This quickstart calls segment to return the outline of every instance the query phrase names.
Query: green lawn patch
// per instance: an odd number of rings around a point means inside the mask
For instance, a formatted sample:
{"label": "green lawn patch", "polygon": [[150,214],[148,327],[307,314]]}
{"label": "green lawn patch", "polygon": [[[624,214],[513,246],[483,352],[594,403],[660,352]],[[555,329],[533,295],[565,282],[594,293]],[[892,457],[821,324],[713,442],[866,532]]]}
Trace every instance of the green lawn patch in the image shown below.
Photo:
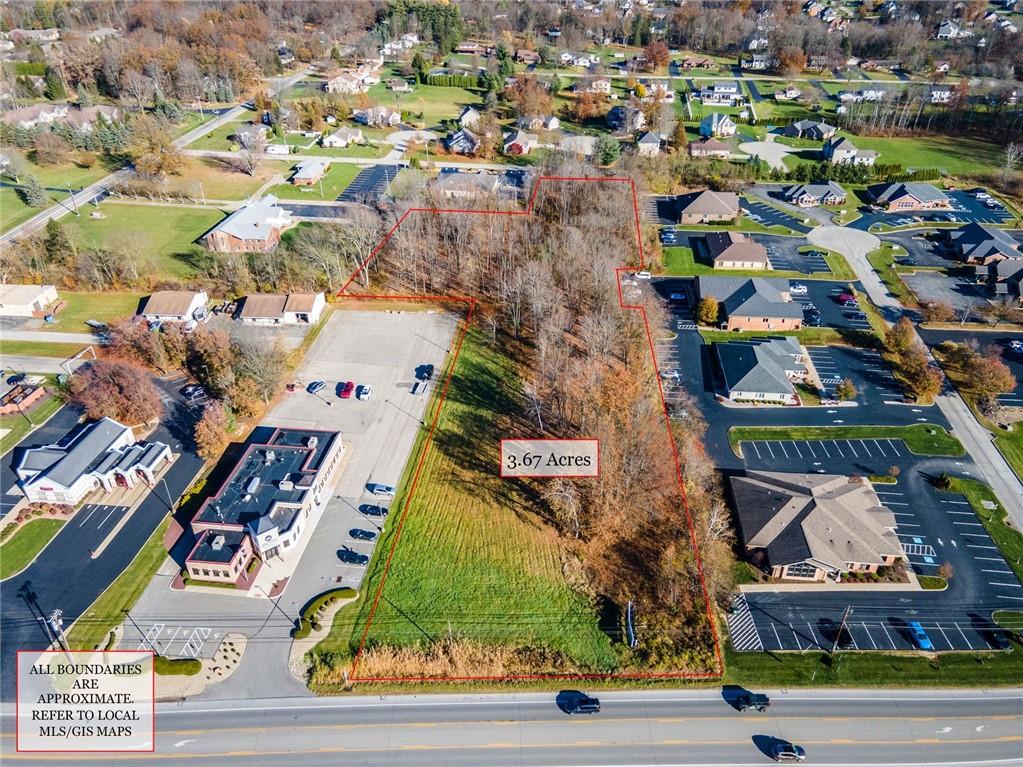
{"label": "green lawn patch", "polygon": [[[964,496],[1009,565],[1013,570],[1019,580],[1023,583],[1023,533],[1008,525],[1006,512],[989,486],[976,480],[962,477],[952,477],[949,490]],[[994,505],[993,509],[985,508],[985,501],[989,505]]]}
{"label": "green lawn patch", "polygon": [[[995,445],[1009,464],[1015,474],[1019,477],[1023,477],[1023,427],[1015,423],[1009,430],[996,429],[994,441]],[[986,419],[981,421],[986,424]]]}
{"label": "green lawn patch", "polygon": [[0,455],[5,454],[14,447],[35,428],[42,424],[58,411],[64,403],[62,399],[55,395],[51,395],[25,414],[15,414],[0,416],[0,429],[6,430],[0,441]]}
{"label": "green lawn patch", "polygon": [[[426,456],[416,493],[405,516],[404,527],[368,638],[373,647],[428,647],[451,636],[489,646],[542,647],[566,657],[581,668],[612,670],[616,659],[610,640],[599,628],[595,609],[588,598],[568,586],[562,570],[562,550],[557,538],[531,518],[533,503],[525,484],[500,479],[494,469],[499,461],[499,436],[507,434],[517,416],[521,385],[514,362],[472,331],[464,343],[432,445]],[[338,611],[328,637],[313,652],[321,667],[342,669],[358,648],[408,488],[410,475],[424,448],[422,432],[398,488],[385,529],[366,574],[364,597]],[[425,418],[428,424],[432,416],[433,402]],[[339,671],[332,683],[340,683]]]}
{"label": "green lawn patch", "polygon": [[700,329],[701,335],[707,343],[713,343],[760,338],[767,336],[793,336],[799,339],[803,346],[823,346],[844,343],[846,340],[837,329],[825,327],[809,327],[796,331],[735,332],[735,331]]}
{"label": "green lawn patch", "polygon": [[75,354],[83,348],[85,344],[65,343],[51,343],[44,341],[33,341],[5,340],[3,344],[3,350],[6,355],[18,355],[48,357],[60,359],[65,359]]}
{"label": "green lawn patch", "polygon": [[823,652],[734,652],[729,640],[724,646],[726,671],[722,682],[739,684],[753,688],[770,688],[796,686],[873,687],[891,687],[893,683],[903,687],[963,687],[1014,686],[1023,682],[1023,645],[1012,639],[1012,652],[967,653],[954,652],[932,657],[911,653],[889,654],[878,652],[840,652],[833,656]]}
{"label": "green lawn patch", "polygon": [[123,622],[124,612],[133,606],[156,573],[167,555],[163,545],[163,538],[169,527],[172,518],[169,514],[157,527],[129,565],[96,600],[74,624],[66,634],[70,649],[91,650],[103,646],[110,631]]}
{"label": "green lawn patch", "polygon": [[141,297],[138,293],[114,292],[84,292],[60,291],[59,296],[65,305],[55,316],[55,322],[43,324],[38,330],[60,332],[89,332],[89,327],[85,323],[88,319],[107,323],[136,313]]}
{"label": "green lawn patch", "polygon": [[0,545],[0,580],[8,578],[20,572],[28,566],[64,525],[65,521],[60,519],[41,518],[31,520],[25,523]]}
{"label": "green lawn patch", "polygon": [[947,588],[948,582],[945,578],[938,576],[921,575],[917,577],[922,589],[927,590],[943,590]]}
{"label": "green lawn patch", "polygon": [[195,274],[194,259],[201,246],[195,241],[225,217],[226,213],[215,209],[153,205],[139,205],[111,202],[103,202],[98,209],[105,217],[96,219],[84,214],[79,218],[68,220],[65,226],[80,246],[119,249],[136,254],[140,260],[140,273],[150,273],[154,279],[187,279]]}
{"label": "green lawn patch", "polygon": [[871,266],[876,272],[890,293],[906,306],[917,306],[917,301],[915,296],[897,272],[895,262],[895,253],[897,252],[891,243],[884,243],[882,247],[868,254],[867,259]]}
{"label": "green lawn patch", "polygon": [[742,455],[739,448],[742,441],[763,440],[813,440],[836,439],[902,439],[910,451],[919,455],[961,456],[966,452],[960,442],[941,427],[927,424],[914,424],[907,426],[874,426],[870,425],[846,426],[798,427],[779,426],[761,427],[755,426],[732,427],[728,433],[729,443],[737,455]]}
{"label": "green lawn patch", "polygon": [[160,675],[179,675],[192,676],[197,674],[201,671],[202,667],[201,661],[195,658],[168,658],[157,654],[154,659],[154,668],[156,673]]}
{"label": "green lawn patch", "polygon": [[[411,113],[414,122],[418,122],[420,113],[427,128],[439,127],[442,120],[456,118],[466,105],[480,105],[483,101],[482,92],[458,87],[424,85],[416,85],[412,94],[399,94],[399,103],[402,111]],[[395,95],[387,88],[385,80],[369,88],[368,96],[370,100],[394,108]]]}
{"label": "green lawn patch", "polygon": [[[662,248],[664,269],[667,274],[684,276],[713,275],[760,277],[778,277],[792,279],[829,279],[846,281],[855,279],[855,275],[840,253],[825,252],[825,260],[832,271],[807,274],[790,270],[752,270],[716,269],[711,265],[696,260],[693,249],[687,246],[666,246]],[[706,232],[714,229],[707,226]]]}
{"label": "green lawn patch", "polygon": [[[317,183],[310,186],[299,186],[289,183],[285,183],[272,186],[267,192],[281,199],[327,201],[336,199],[352,181],[362,168],[352,163],[332,163],[321,183]],[[285,177],[290,177],[291,173],[286,173]]]}
{"label": "green lawn patch", "polygon": [[949,174],[967,173],[972,174],[983,171],[997,172],[1001,167],[1004,157],[1004,145],[965,136],[918,136],[902,138],[869,137],[856,135],[841,131],[839,135],[848,136],[858,148],[874,150],[880,152],[879,163],[898,163],[907,168],[937,168]]}

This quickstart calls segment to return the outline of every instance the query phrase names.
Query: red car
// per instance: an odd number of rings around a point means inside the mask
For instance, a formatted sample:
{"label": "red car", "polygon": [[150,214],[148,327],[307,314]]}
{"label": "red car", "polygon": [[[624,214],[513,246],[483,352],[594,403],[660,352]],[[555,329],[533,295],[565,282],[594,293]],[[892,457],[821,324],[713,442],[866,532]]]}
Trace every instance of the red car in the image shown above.
{"label": "red car", "polygon": [[350,398],[355,388],[355,382],[350,381],[338,384],[338,397],[345,399]]}

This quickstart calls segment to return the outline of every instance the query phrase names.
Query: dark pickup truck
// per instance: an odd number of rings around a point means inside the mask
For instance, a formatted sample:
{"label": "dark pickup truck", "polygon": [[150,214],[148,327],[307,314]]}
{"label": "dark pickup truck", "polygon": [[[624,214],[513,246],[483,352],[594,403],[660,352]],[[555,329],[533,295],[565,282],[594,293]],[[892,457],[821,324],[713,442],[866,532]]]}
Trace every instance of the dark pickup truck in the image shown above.
{"label": "dark pickup truck", "polygon": [[741,712],[750,709],[754,709],[761,712],[766,710],[770,705],[770,701],[767,695],[752,693],[746,693],[736,698],[736,707]]}

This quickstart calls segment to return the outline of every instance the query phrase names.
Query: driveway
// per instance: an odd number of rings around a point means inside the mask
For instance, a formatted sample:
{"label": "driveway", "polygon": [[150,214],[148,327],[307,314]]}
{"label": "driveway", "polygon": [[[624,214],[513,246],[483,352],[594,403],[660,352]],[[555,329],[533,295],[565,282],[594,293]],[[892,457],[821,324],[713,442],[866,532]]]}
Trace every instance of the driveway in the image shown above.
{"label": "driveway", "polygon": [[785,156],[794,152],[791,148],[771,141],[772,137],[769,133],[767,141],[750,141],[739,144],[738,151],[762,159],[773,169],[786,170],[784,161]]}
{"label": "driveway", "polygon": [[921,302],[934,301],[943,302],[952,306],[958,314],[970,311],[977,307],[988,305],[988,301],[975,284],[964,276],[961,270],[954,275],[933,271],[922,271],[901,274],[903,280]]}
{"label": "driveway", "polygon": [[902,306],[888,291],[868,262],[866,256],[880,246],[880,239],[869,232],[835,226],[822,226],[814,229],[807,235],[807,241],[820,247],[835,251],[845,256],[872,302],[879,307],[890,321],[896,320],[905,311]]}
{"label": "driveway", "polygon": [[[212,655],[224,633],[237,632],[251,638],[240,666],[229,679],[211,687],[202,697],[216,699],[310,694],[304,685],[292,676],[287,666],[291,630],[302,607],[313,597],[330,588],[361,585],[366,567],[341,564],[336,553],[342,545],[371,556],[375,543],[351,540],[350,529],[374,530],[383,520],[360,513],[359,505],[381,502],[368,497],[365,488],[368,481],[398,486],[429,398],[409,393],[416,366],[428,363],[443,368],[458,321],[448,313],[422,312],[334,310],[295,376],[305,385],[314,380],[325,380],[327,387],[315,396],[301,388],[284,396],[264,420],[264,425],[340,431],[350,451],[337,485],[282,596],[272,602],[258,595],[218,594],[171,591],[169,587],[178,567],[169,557],[159,575],[149,584],[131,615],[144,633],[159,625],[161,636],[184,636],[210,628],[213,633],[202,645],[201,654]],[[369,400],[341,399],[334,394],[337,383],[349,380],[374,387]],[[143,637],[132,623],[126,623],[122,648],[135,649],[143,644]],[[190,652],[194,647],[175,641],[169,652]]]}

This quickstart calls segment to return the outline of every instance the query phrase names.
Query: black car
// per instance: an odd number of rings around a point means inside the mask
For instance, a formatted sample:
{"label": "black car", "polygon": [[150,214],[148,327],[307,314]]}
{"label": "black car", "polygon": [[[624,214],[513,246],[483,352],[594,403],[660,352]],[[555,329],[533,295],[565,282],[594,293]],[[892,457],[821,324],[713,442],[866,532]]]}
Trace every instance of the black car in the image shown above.
{"label": "black car", "polygon": [[371,541],[375,540],[377,536],[377,532],[357,528],[349,530],[349,534],[353,539],[365,541]]}
{"label": "black car", "polygon": [[430,364],[424,364],[417,367],[415,371],[415,378],[421,381],[430,381],[433,377],[435,369],[434,365]]}
{"label": "black car", "polygon": [[367,504],[363,504],[359,506],[359,512],[367,516],[382,517],[387,517],[388,513],[388,509],[379,505]]}
{"label": "black car", "polygon": [[805,324],[811,327],[820,327],[824,324],[820,315],[810,315],[805,320]]}
{"label": "black car", "polygon": [[366,565],[369,561],[369,557],[344,546],[338,552],[338,557],[340,561],[346,564],[359,565]]}
{"label": "black car", "polygon": [[18,384],[24,381],[27,377],[25,373],[16,373],[8,378],[6,382],[10,385]]}
{"label": "black car", "polygon": [[590,714],[599,713],[600,709],[600,703],[598,698],[582,695],[574,699],[567,708],[567,713],[571,715],[578,714]]}
{"label": "black car", "polygon": [[766,710],[770,705],[770,701],[768,696],[761,694],[746,692],[738,697],[735,704],[737,709],[741,712],[750,709],[762,712]]}

